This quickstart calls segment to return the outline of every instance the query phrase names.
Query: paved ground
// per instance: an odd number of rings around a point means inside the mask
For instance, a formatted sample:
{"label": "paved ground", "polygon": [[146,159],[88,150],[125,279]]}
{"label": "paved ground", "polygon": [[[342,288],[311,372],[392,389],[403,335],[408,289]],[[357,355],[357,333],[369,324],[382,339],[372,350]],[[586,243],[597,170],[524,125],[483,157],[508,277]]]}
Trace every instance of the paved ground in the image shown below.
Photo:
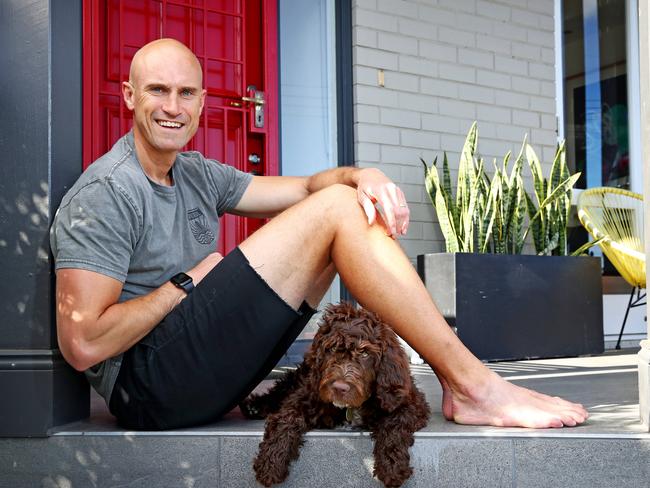
{"label": "paved ground", "polygon": [[[621,352],[609,352],[597,357],[587,357],[493,363],[487,365],[509,381],[549,394],[560,396],[569,400],[579,402],[586,406],[590,413],[590,420],[585,424],[575,428],[544,430],[460,426],[444,420],[440,410],[441,400],[441,390],[435,377],[428,366],[413,366],[413,372],[419,385],[425,391],[433,411],[429,425],[417,434],[426,437],[462,437],[466,436],[507,437],[629,438],[650,439],[650,434],[643,429],[639,421],[636,350],[627,349]],[[59,429],[55,435],[86,434],[123,435],[124,431],[117,426],[99,397],[93,397],[92,417],[88,420],[67,425]],[[234,410],[219,422],[193,429],[178,431],[179,435],[205,434],[224,435],[260,435],[263,429],[263,422],[245,420],[238,410]],[[266,388],[272,383],[266,380],[259,388]],[[329,437],[336,432],[322,432]],[[175,434],[167,431],[166,435]]]}

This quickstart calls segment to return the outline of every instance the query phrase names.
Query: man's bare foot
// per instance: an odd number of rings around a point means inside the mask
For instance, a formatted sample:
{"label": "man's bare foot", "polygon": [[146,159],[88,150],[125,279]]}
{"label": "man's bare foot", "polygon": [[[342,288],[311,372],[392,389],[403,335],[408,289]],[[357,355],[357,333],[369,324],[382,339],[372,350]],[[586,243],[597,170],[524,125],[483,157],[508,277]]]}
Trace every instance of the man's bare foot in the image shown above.
{"label": "man's bare foot", "polygon": [[552,428],[580,425],[588,418],[588,413],[582,405],[569,402],[558,397],[553,397],[509,383],[494,372],[490,372],[488,381],[476,386],[465,394],[455,393],[441,375],[439,377],[443,390],[443,414],[447,420],[452,420],[459,424],[472,425],[482,425],[504,427]]}

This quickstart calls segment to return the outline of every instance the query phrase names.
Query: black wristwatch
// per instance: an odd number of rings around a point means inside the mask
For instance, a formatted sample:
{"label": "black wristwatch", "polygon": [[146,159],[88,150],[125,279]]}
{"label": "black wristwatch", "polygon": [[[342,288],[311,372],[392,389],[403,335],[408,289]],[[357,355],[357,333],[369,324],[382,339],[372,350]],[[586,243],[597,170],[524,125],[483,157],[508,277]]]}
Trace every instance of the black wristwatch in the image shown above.
{"label": "black wristwatch", "polygon": [[181,272],[170,278],[170,282],[178,288],[183,289],[188,295],[194,288],[193,280],[190,276],[183,272]]}

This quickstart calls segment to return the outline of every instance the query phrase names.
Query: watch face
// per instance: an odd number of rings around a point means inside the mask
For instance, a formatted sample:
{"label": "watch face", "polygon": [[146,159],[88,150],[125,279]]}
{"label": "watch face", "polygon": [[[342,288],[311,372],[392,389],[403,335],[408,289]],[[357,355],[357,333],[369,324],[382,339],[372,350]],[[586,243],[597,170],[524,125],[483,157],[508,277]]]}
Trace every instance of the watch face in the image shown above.
{"label": "watch face", "polygon": [[172,277],[170,280],[172,283],[178,286],[182,286],[188,284],[192,282],[192,278],[188,275],[185,273],[181,272]]}

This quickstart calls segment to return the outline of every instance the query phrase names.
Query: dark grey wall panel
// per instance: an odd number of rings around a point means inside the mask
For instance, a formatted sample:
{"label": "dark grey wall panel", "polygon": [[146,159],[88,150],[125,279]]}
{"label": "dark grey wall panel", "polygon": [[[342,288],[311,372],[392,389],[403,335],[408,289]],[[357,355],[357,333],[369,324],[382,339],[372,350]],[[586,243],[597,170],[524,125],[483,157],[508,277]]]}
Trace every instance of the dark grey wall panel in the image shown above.
{"label": "dark grey wall panel", "polygon": [[49,215],[48,196],[49,192],[48,135],[49,105],[48,71],[49,61],[49,17],[48,0],[10,0],[0,2],[0,110],[0,238],[0,260],[3,270],[3,278],[0,282],[0,348],[49,348],[51,339],[49,316],[49,270],[48,247],[44,239],[48,229]]}

